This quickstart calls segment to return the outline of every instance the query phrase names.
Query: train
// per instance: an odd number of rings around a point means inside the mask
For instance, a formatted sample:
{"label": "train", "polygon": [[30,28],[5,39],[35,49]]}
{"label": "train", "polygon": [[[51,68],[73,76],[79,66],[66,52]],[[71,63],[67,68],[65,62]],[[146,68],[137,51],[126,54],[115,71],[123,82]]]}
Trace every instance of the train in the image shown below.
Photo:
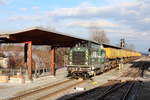
{"label": "train", "polygon": [[107,44],[101,44],[94,42],[89,41],[87,42],[81,43],[71,48],[69,52],[69,62],[67,66],[67,70],[68,74],[67,76],[73,78],[80,78],[87,79],[91,77],[104,72],[117,66],[121,63],[125,63],[131,60],[139,58],[139,57],[143,55],[139,52],[127,49],[122,48],[120,47],[114,46]]}

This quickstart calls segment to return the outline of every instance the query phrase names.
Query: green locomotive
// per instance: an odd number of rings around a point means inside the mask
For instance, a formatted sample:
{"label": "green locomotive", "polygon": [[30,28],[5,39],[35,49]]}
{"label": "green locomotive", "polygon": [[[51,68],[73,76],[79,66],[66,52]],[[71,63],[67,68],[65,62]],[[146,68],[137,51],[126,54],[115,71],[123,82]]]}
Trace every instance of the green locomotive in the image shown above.
{"label": "green locomotive", "polygon": [[104,68],[105,56],[105,52],[102,45],[96,44],[98,43],[89,42],[87,43],[80,44],[72,48],[71,49],[69,55],[69,65],[67,67],[68,72],[68,76],[71,76],[73,78],[77,78],[81,77],[84,78],[88,78],[92,76],[93,76],[98,73],[103,72]]}

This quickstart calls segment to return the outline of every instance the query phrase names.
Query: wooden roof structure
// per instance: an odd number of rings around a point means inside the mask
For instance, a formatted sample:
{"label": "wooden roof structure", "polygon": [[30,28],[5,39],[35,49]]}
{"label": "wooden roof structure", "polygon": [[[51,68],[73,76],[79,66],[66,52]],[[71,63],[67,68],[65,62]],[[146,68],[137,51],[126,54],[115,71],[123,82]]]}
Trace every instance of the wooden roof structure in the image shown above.
{"label": "wooden roof structure", "polygon": [[28,29],[16,32],[14,32],[10,34],[4,34],[0,35],[0,43],[23,43],[28,41],[32,41],[32,44],[35,45],[49,45],[57,47],[71,47],[78,43],[85,41],[87,41],[87,40],[71,36],[67,35],[63,33],[51,31],[47,29],[41,28],[31,28],[33,29]]}
{"label": "wooden roof structure", "polygon": [[[50,45],[54,47],[72,47],[79,43],[86,42],[90,42],[98,44],[100,44],[93,41],[88,40],[77,37],[72,36],[67,34],[62,33],[53,31],[43,28],[39,27],[34,27],[36,28],[32,28],[19,31],[15,32],[13,32],[10,34],[4,34],[0,35],[0,43],[22,43],[30,41],[32,41],[32,44],[35,45]],[[104,47],[109,47],[121,49],[120,47],[115,46],[107,44],[103,44]]]}

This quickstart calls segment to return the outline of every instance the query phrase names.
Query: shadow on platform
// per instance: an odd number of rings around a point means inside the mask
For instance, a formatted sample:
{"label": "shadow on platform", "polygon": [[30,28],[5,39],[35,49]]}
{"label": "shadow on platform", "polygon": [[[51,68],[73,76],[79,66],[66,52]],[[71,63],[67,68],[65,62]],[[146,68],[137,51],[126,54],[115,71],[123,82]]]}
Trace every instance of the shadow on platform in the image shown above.
{"label": "shadow on platform", "polygon": [[130,67],[140,68],[141,69],[148,70],[150,66],[150,61],[138,61],[136,62],[131,62],[132,66]]}

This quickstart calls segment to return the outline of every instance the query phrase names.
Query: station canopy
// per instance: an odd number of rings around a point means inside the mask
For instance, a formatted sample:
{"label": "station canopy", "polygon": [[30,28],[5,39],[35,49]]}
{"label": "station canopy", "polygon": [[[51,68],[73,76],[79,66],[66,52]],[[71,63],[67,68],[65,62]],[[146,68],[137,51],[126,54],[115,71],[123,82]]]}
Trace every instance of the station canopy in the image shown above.
{"label": "station canopy", "polygon": [[[0,35],[0,43],[26,43],[24,42],[32,41],[32,44],[35,45],[50,45],[56,47],[72,47],[79,43],[91,42],[94,43],[98,44],[98,43],[88,40],[76,37],[66,34],[59,32],[52,31],[44,28],[38,27],[34,27],[36,28],[32,28],[19,31],[15,32],[11,32],[10,34],[4,34]],[[114,46],[107,44],[103,44],[104,47],[109,47],[116,48],[120,49],[120,47]]]}
{"label": "station canopy", "polygon": [[67,35],[63,33],[52,31],[51,31],[47,29],[36,27],[37,28],[28,29],[16,32],[14,32],[10,34],[4,34],[0,35],[0,43],[22,43],[30,41],[32,41],[33,45],[49,45],[57,47],[71,47],[78,43],[84,42],[88,41],[87,40],[79,38],[73,36]]}

